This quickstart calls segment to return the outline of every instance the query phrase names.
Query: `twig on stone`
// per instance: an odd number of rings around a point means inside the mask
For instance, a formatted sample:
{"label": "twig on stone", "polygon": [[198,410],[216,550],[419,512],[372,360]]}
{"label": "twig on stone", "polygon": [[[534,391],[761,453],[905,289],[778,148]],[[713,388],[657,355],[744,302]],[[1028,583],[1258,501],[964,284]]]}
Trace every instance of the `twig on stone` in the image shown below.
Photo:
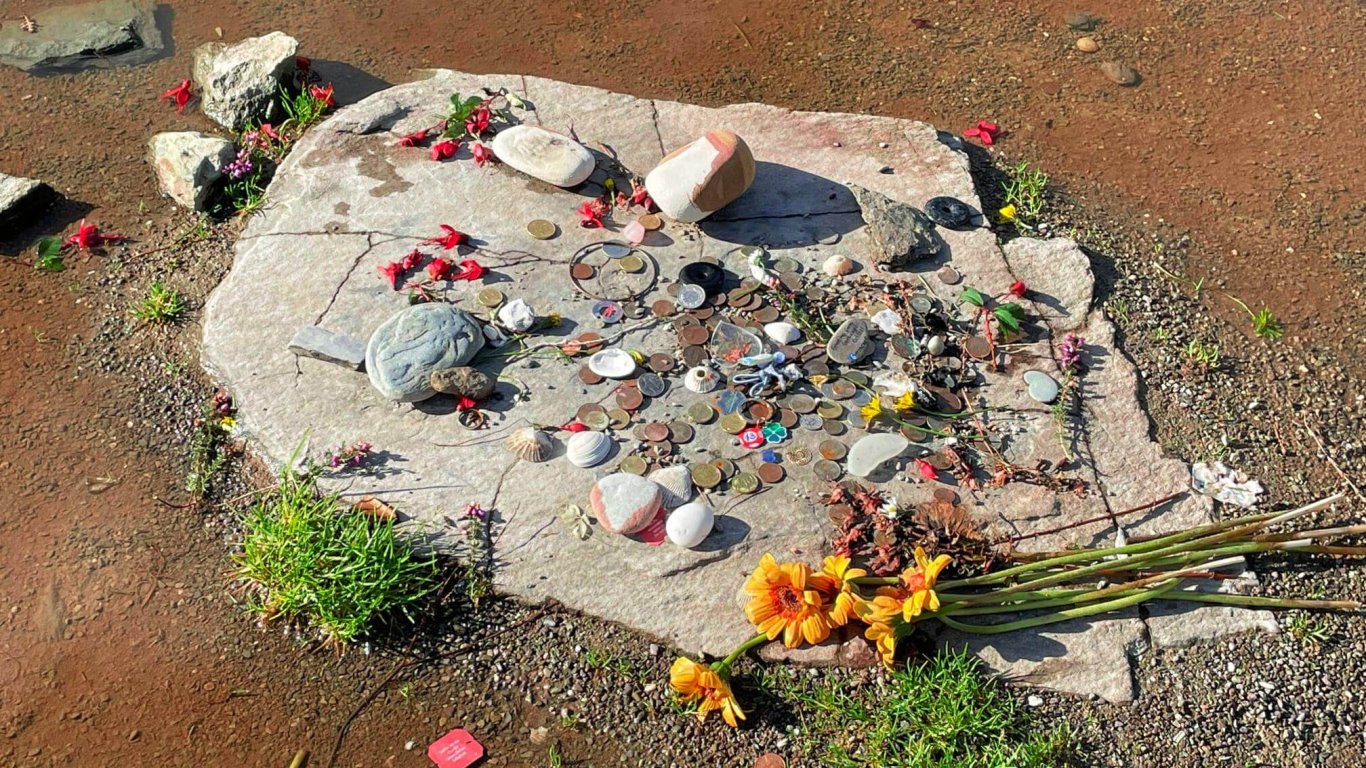
{"label": "twig on stone", "polygon": [[1121,517],[1140,512],[1162,505],[1188,493],[1190,491],[1183,490],[1165,496],[1157,500],[1115,513],[1090,518],[1049,529],[1013,536],[1003,540],[1014,544],[1026,539],[1043,536],[1066,531],[1090,524],[1102,522],[1112,522]]}
{"label": "twig on stone", "polygon": [[[615,333],[607,335],[594,342],[594,346],[604,346],[632,332],[655,325],[660,321],[656,318],[651,318],[623,328]],[[562,341],[551,341],[527,346],[523,349],[507,357],[509,362],[519,359],[539,350],[553,347],[557,348],[568,342]]]}

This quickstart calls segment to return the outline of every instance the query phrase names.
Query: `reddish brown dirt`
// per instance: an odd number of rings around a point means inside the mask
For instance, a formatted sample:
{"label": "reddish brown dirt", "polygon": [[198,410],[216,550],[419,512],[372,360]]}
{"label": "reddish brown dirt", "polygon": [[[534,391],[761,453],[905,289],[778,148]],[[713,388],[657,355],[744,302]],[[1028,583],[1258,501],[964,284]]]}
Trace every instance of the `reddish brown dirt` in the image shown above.
{"label": "reddish brown dirt", "polygon": [[[1099,54],[1078,53],[1062,14],[1085,4],[1047,0],[1011,2],[658,2],[443,5],[399,0],[365,3],[322,0],[284,12],[279,4],[198,0],[173,3],[174,55],[144,67],[41,79],[0,70],[0,170],[48,180],[70,200],[0,251],[12,254],[85,214],[112,228],[152,238],[168,217],[143,159],[145,142],[155,131],[212,127],[199,114],[176,115],[156,94],[187,76],[191,52],[199,42],[286,30],[338,85],[342,102],[428,67],[536,74],[650,96],[708,103],[764,101],[800,108],[872,112],[924,119],[953,131],[990,118],[1008,131],[997,150],[1043,167],[1069,196],[1130,230],[1192,239],[1183,269],[1285,319],[1290,333],[1350,361],[1359,351],[1363,317],[1360,164],[1366,104],[1361,98],[1363,8],[1355,2],[1097,2]],[[80,369],[107,304],[96,261],[61,276],[38,275],[16,258],[0,263],[0,446],[0,484],[11,501],[0,516],[0,684],[0,761],[7,765],[285,765],[298,746],[325,752],[358,693],[356,660],[301,659],[290,641],[254,630],[224,597],[222,545],[193,514],[160,505],[153,497],[180,498],[172,458],[184,451],[136,407],[157,384]],[[403,752],[401,734],[426,735],[437,717],[429,706],[391,700],[349,740],[344,765],[425,765],[422,749]],[[1129,62],[1144,76],[1138,88],[1123,89],[1104,80],[1097,63],[1112,58]],[[0,16],[41,15],[54,1],[4,3]],[[172,341],[147,339],[109,354],[131,354]],[[1209,305],[1229,318],[1237,312],[1216,295]],[[193,327],[176,339],[192,360]],[[186,421],[192,414],[171,410],[159,418]]]}

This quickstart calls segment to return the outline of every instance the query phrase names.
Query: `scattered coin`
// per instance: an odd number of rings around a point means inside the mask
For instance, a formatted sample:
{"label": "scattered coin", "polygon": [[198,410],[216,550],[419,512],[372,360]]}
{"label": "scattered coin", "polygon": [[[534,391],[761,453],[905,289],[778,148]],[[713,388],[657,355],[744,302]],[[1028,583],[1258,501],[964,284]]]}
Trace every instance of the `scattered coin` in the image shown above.
{"label": "scattered coin", "polygon": [[778,423],[784,427],[790,429],[796,427],[799,421],[799,416],[795,411],[784,408],[779,411]]}
{"label": "scattered coin", "polygon": [[647,463],[640,455],[631,455],[622,459],[619,466],[619,471],[636,475],[644,475],[647,469]]}
{"label": "scattered coin", "polygon": [[670,434],[668,425],[661,422],[652,422],[645,425],[643,431],[646,439],[652,442],[657,442],[669,439]]}
{"label": "scattered coin", "polygon": [[[729,485],[730,490],[734,491],[741,494],[749,494],[758,490],[759,484],[759,478],[754,474],[747,472],[743,472],[734,475],[731,479]],[[778,466],[776,465],[765,465],[768,466]]]}
{"label": "scattered coin", "polygon": [[823,361],[815,361],[804,364],[805,370],[809,376],[829,375],[829,366]]}
{"label": "scattered coin", "polygon": [[987,359],[991,354],[991,345],[988,339],[982,336],[970,336],[963,343],[964,350],[970,356],[977,359]]}
{"label": "scattered coin", "polygon": [[675,366],[674,358],[670,355],[663,353],[657,353],[649,356],[647,362],[647,366],[653,371],[657,373],[666,373],[672,370]]}
{"label": "scattered coin", "polygon": [[956,504],[958,500],[957,494],[952,489],[946,488],[939,488],[935,490],[933,495],[936,501],[948,504]]}
{"label": "scattered coin", "polygon": [[715,309],[708,306],[704,306],[690,311],[693,317],[698,320],[706,320],[713,317],[715,313]]}
{"label": "scattered coin", "polygon": [[595,431],[602,431],[607,429],[610,424],[610,419],[606,412],[600,408],[587,414],[580,419],[584,425]]}
{"label": "scattered coin", "polygon": [[682,339],[685,344],[695,346],[704,344],[708,341],[710,334],[706,328],[698,326],[691,326],[684,329],[681,334]]}
{"label": "scattered coin", "polygon": [[676,312],[676,305],[672,302],[666,299],[661,299],[654,302],[651,306],[651,310],[654,315],[659,318],[663,318],[671,316]]}
{"label": "scattered coin", "polygon": [[720,429],[729,434],[737,434],[743,430],[747,425],[745,418],[736,413],[730,413],[722,416],[719,422]]}
{"label": "scattered coin", "polygon": [[815,399],[805,394],[794,394],[787,399],[786,405],[798,414],[807,414],[813,412],[816,407],[816,403]]}
{"label": "scattered coin", "polygon": [[530,235],[536,239],[541,240],[547,240],[552,238],[556,235],[558,228],[554,223],[543,219],[536,219],[528,223],[527,229]]}
{"label": "scattered coin", "polygon": [[681,420],[676,420],[669,423],[669,427],[670,437],[673,442],[681,444],[690,442],[693,438],[695,433],[693,427],[686,422]]}
{"label": "scattered coin", "polygon": [[939,280],[945,284],[950,286],[958,284],[962,278],[961,274],[951,266],[946,265],[938,270],[936,274]]}
{"label": "scattered coin", "polygon": [[861,407],[871,402],[873,395],[867,390],[859,390],[854,394],[850,400],[851,404],[856,407]]}
{"label": "scattered coin", "polygon": [[621,259],[631,254],[633,248],[621,243],[605,242],[600,245],[600,251],[610,259]]}
{"label": "scattered coin", "polygon": [[625,271],[629,273],[639,273],[644,269],[645,265],[644,260],[638,256],[632,254],[624,257],[619,260],[619,266]]}
{"label": "scattered coin", "polygon": [[[851,506],[846,504],[836,504],[827,507],[827,514],[832,523],[838,526],[846,522],[853,515],[853,510]],[[836,466],[837,471],[839,466]]]}
{"label": "scattered coin", "polygon": [[916,443],[926,443],[931,441],[934,436],[921,428],[909,425],[903,425],[899,430],[901,434],[909,440]]}
{"label": "scattered coin", "polygon": [[812,465],[814,474],[820,479],[826,481],[832,481],[836,480],[842,475],[843,471],[839,464],[827,460],[818,460]]}
{"label": "scattered coin", "polygon": [[780,313],[777,308],[770,306],[766,306],[755,312],[753,316],[755,320],[761,323],[771,323],[779,319]]}
{"label": "scattered coin", "polygon": [[600,383],[604,380],[602,376],[592,371],[587,365],[580,368],[578,375],[581,381],[587,385],[595,385]]}
{"label": "scattered coin", "polygon": [[857,371],[845,371],[842,376],[846,380],[853,383],[857,386],[866,387],[870,385],[870,379],[864,373]]}
{"label": "scattered coin", "polygon": [[842,460],[847,454],[847,447],[843,442],[831,439],[827,439],[820,442],[818,446],[818,452],[823,459],[834,461]]}
{"label": "scattered coin", "polygon": [[908,360],[916,358],[921,353],[921,344],[911,336],[898,334],[891,337],[890,341],[890,345],[894,353],[903,358]]}
{"label": "scattered coin", "polygon": [[746,413],[750,420],[755,423],[761,423],[766,422],[771,419],[774,413],[773,406],[766,402],[762,401],[754,401],[749,404],[746,409]]}
{"label": "scattered coin", "polygon": [[596,403],[585,403],[579,407],[576,413],[576,419],[583,422],[587,415],[597,412],[605,412],[605,409],[600,405]]}
{"label": "scattered coin", "polygon": [[945,455],[937,452],[929,455],[926,459],[935,469],[941,470],[946,470],[952,467],[952,461]]}
{"label": "scattered coin", "polygon": [[706,292],[702,287],[692,284],[688,284],[678,283],[678,289],[677,298],[680,305],[688,309],[696,309],[702,307],[706,302]]}
{"label": "scattered coin", "polygon": [[704,488],[711,489],[716,487],[720,484],[722,477],[720,470],[710,464],[698,464],[691,466],[689,471],[692,481],[698,486]]}
{"label": "scattered coin", "polygon": [[661,228],[663,223],[660,217],[655,214],[645,214],[636,219],[646,231],[655,231]]}
{"label": "scattered coin", "polygon": [[773,269],[779,273],[801,273],[802,267],[798,261],[787,257],[783,257],[774,260],[772,264]]}
{"label": "scattered coin", "polygon": [[726,414],[734,414],[739,412],[744,406],[747,401],[744,395],[737,391],[728,389],[722,391],[716,398],[717,406],[721,413]]}
{"label": "scattered coin", "polygon": [[499,289],[490,287],[479,291],[477,295],[477,301],[483,306],[490,308],[495,308],[501,305],[505,301],[505,296]]}
{"label": "scattered coin", "polygon": [[649,397],[658,397],[663,394],[667,389],[667,384],[658,374],[652,373],[644,373],[636,381],[637,387],[642,395]]}
{"label": "scattered coin", "polygon": [[828,384],[831,397],[841,400],[852,398],[858,392],[858,388],[853,382],[846,379],[840,379]]}
{"label": "scattered coin", "polygon": [[836,420],[826,420],[822,427],[824,432],[832,436],[840,436],[848,430],[844,422]]}
{"label": "scattered coin", "polygon": [[612,427],[619,430],[623,429],[629,425],[631,420],[631,415],[624,410],[619,408],[614,408],[607,411]]}
{"label": "scattered coin", "polygon": [[817,405],[816,413],[823,419],[837,419],[843,416],[845,409],[841,404],[829,401],[823,401]]}
{"label": "scattered coin", "polygon": [[933,300],[928,296],[922,294],[918,294],[911,297],[909,304],[911,309],[914,314],[923,316],[929,313],[933,308]]}
{"label": "scattered coin", "polygon": [[841,238],[840,233],[832,229],[824,229],[816,232],[816,241],[825,245],[832,245],[838,243]]}
{"label": "scattered coin", "polygon": [[811,431],[821,430],[823,426],[824,420],[817,414],[812,413],[801,415],[799,419],[799,426],[804,429]]}
{"label": "scattered coin", "polygon": [[593,278],[596,273],[596,268],[586,263],[581,262],[574,264],[571,268],[571,275],[574,279],[581,280],[585,280]]}
{"label": "scattered coin", "polygon": [[644,397],[638,388],[623,388],[617,392],[615,399],[618,405],[622,408],[628,411],[633,411],[639,408],[643,402]]}
{"label": "scattered coin", "polygon": [[689,367],[695,367],[703,364],[709,357],[708,353],[705,347],[699,346],[686,346],[682,352],[682,357],[685,364]]}
{"label": "scattered coin", "polygon": [[725,459],[716,459],[710,463],[719,470],[724,478],[728,478],[735,474],[737,470],[736,465],[732,461]]}

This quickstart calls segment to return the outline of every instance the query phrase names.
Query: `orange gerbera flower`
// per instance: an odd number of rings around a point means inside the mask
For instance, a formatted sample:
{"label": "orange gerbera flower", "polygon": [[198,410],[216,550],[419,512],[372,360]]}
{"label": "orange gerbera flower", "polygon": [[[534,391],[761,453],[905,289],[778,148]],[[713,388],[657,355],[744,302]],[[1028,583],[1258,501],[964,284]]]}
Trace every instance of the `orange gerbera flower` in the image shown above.
{"label": "orange gerbera flower", "polygon": [[828,605],[826,615],[832,627],[842,627],[855,617],[855,608],[859,600],[851,580],[867,575],[866,570],[857,568],[850,568],[850,558],[843,556],[828,556],[824,559],[822,570],[811,578],[818,590],[822,592],[825,601]]}
{"label": "orange gerbera flower", "polygon": [[819,643],[828,638],[831,630],[830,622],[825,613],[823,596],[816,586],[827,585],[823,577],[818,577],[813,585],[808,583],[812,576],[809,567],[802,563],[777,563],[771,554],[765,554],[745,584],[745,592],[751,597],[745,609],[747,619],[771,640],[782,634],[785,647],[796,648],[804,641],[813,644]]}
{"label": "orange gerbera flower", "polygon": [[698,702],[697,713],[698,721],[704,721],[710,711],[719,710],[725,722],[732,727],[738,727],[738,721],[746,718],[739,706],[726,679],[710,667],[680,656],[675,660],[670,671],[670,685],[678,694],[682,702]]}
{"label": "orange gerbera flower", "polygon": [[907,596],[904,590],[894,587],[879,588],[876,597],[859,603],[856,610],[860,619],[867,623],[864,637],[875,643],[879,654],[884,664],[890,667],[894,659],[898,628],[901,624],[903,605]]}
{"label": "orange gerbera flower", "polygon": [[914,552],[916,565],[902,573],[901,578],[904,585],[909,594],[902,607],[903,620],[908,622],[928,608],[931,613],[939,610],[940,602],[934,588],[938,576],[951,561],[951,556],[941,554],[931,562],[922,547],[917,546]]}

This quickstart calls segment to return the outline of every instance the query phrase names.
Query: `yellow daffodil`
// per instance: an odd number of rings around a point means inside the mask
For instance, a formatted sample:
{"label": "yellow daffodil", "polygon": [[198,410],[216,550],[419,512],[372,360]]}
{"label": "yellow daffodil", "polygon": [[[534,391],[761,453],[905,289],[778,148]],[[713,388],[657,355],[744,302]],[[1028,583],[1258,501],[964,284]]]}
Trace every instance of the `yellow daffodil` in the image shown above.
{"label": "yellow daffodil", "polygon": [[710,711],[720,710],[724,721],[732,727],[738,727],[738,721],[745,719],[745,714],[740,708],[725,677],[708,666],[680,657],[675,660],[670,670],[670,685],[678,694],[682,702],[698,702],[696,715],[699,721],[704,721]]}
{"label": "yellow daffodil", "polygon": [[999,216],[1002,221],[1012,222],[1016,220],[1017,214],[1016,208],[1012,203],[999,209]]}
{"label": "yellow daffodil", "polygon": [[865,630],[864,638],[875,643],[879,656],[885,666],[891,667],[895,658],[896,636],[896,630],[891,624],[880,622],[869,622]]}
{"label": "yellow daffodil", "polygon": [[223,416],[219,421],[219,426],[223,431],[231,433],[236,428],[237,424],[236,419],[230,416]]}
{"label": "yellow daffodil", "polygon": [[941,605],[934,588],[938,576],[951,561],[951,556],[941,554],[931,562],[922,547],[917,546],[914,553],[916,565],[902,573],[901,578],[908,595],[902,607],[903,620],[909,622],[928,608],[931,613],[937,611]]}
{"label": "yellow daffodil", "polygon": [[822,593],[826,604],[826,615],[832,627],[842,627],[855,617],[855,609],[859,599],[855,593],[852,580],[866,575],[866,570],[850,567],[850,558],[843,556],[828,556],[824,559],[822,570],[812,578]]}
{"label": "yellow daffodil", "polygon": [[810,584],[811,574],[809,567],[802,563],[777,563],[771,554],[765,554],[745,583],[745,592],[751,597],[745,609],[747,619],[772,641],[782,634],[785,647],[796,648],[803,642],[817,644],[828,638],[832,628],[825,612],[822,594]]}
{"label": "yellow daffodil", "polygon": [[865,423],[868,424],[882,415],[882,404],[879,396],[874,395],[871,400],[860,408],[860,413]]}
{"label": "yellow daffodil", "polygon": [[914,392],[908,391],[898,397],[894,403],[894,409],[899,413],[904,413],[913,409],[916,405]]}

